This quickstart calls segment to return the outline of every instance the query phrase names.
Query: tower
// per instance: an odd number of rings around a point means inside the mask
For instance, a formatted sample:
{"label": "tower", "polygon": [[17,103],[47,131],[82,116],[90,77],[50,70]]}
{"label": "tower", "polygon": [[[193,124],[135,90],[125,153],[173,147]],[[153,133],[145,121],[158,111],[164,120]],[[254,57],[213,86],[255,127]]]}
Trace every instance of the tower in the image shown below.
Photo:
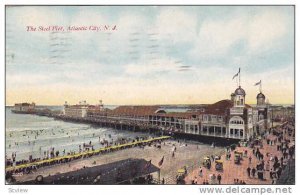
{"label": "tower", "polygon": [[261,92],[257,95],[256,100],[257,98],[257,106],[265,106],[266,104],[265,99],[266,99],[264,94]]}
{"label": "tower", "polygon": [[102,111],[104,107],[103,102],[102,100],[99,100],[99,109]]}
{"label": "tower", "polygon": [[244,107],[245,105],[245,98],[246,94],[244,89],[240,88],[242,87],[240,86],[235,90],[234,95],[234,107]]}
{"label": "tower", "polygon": [[235,95],[235,93],[232,93],[231,95],[231,99],[232,103],[234,103]]}

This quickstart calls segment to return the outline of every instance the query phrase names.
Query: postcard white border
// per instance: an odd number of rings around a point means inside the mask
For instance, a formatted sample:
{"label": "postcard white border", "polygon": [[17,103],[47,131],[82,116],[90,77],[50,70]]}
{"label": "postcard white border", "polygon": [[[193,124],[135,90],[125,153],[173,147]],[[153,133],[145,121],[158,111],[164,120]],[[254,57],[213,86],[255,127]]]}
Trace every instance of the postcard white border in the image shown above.
{"label": "postcard white border", "polygon": [[[137,0],[92,0],[51,0],[46,1],[40,0],[2,0],[0,3],[1,7],[0,10],[1,22],[0,33],[1,37],[0,42],[1,46],[0,49],[1,59],[0,78],[1,94],[0,99],[1,105],[0,120],[0,124],[2,124],[0,135],[2,141],[3,147],[0,148],[1,158],[0,169],[2,173],[0,179],[1,192],[5,194],[9,194],[9,188],[25,188],[29,190],[28,194],[38,195],[43,194],[70,194],[74,195],[91,194],[121,194],[119,195],[128,194],[135,195],[148,194],[190,194],[188,195],[196,194],[200,194],[199,188],[203,186],[196,185],[178,186],[174,185],[156,186],[118,186],[114,185],[100,186],[84,186],[80,185],[76,186],[75,185],[67,186],[40,186],[34,185],[28,186],[4,185],[4,162],[5,154],[4,152],[5,138],[4,134],[5,130],[4,121],[5,113],[4,104],[5,96],[4,87],[5,89],[4,70],[4,54],[5,50],[4,39],[4,23],[5,5],[84,5],[154,5],[158,4],[163,5],[295,5],[296,16],[295,20],[299,22],[299,15],[297,12],[298,5],[300,5],[296,0],[263,0],[265,1],[257,0],[201,0],[197,1],[189,0],[163,0],[157,1],[153,0],[148,2]],[[296,75],[295,79],[296,90],[295,88],[296,96],[295,102],[296,108],[296,131],[299,129],[298,123],[300,115],[298,114],[300,110],[298,105],[299,91],[297,88],[300,83]],[[296,31],[296,54],[295,52],[296,59],[295,63],[300,55],[299,52],[299,41],[297,41],[297,35],[299,35],[299,25],[296,24],[295,33]],[[292,187],[292,194],[300,194],[300,185],[291,185],[285,187]],[[299,158],[300,154],[299,144],[296,144],[296,160]],[[299,184],[299,172],[296,171],[296,184]],[[296,143],[299,143],[299,133],[296,132]],[[300,75],[299,69],[295,64],[295,69],[297,75]],[[258,187],[262,188],[267,187],[262,185],[256,185],[253,187]],[[270,186],[274,188],[279,186]],[[225,188],[228,186],[221,186]]]}

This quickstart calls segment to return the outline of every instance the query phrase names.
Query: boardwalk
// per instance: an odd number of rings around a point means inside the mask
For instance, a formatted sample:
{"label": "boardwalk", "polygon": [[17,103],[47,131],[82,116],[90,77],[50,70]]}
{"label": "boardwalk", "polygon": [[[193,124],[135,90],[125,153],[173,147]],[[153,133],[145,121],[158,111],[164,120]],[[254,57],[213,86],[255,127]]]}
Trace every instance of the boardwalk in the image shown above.
{"label": "boardwalk", "polygon": [[[211,184],[213,183],[218,184],[217,180],[213,181],[210,180],[210,175],[215,173],[215,176],[221,175],[221,184],[234,184],[236,179],[243,181],[247,184],[272,184],[272,180],[270,177],[270,172],[273,166],[273,161],[269,161],[276,156],[280,159],[283,156],[281,151],[277,149],[277,144],[268,144],[266,140],[277,140],[277,136],[272,134],[268,134],[262,141],[263,147],[258,150],[264,155],[263,159],[265,163],[270,162],[269,170],[264,169],[264,179],[262,180],[257,178],[257,172],[254,177],[252,176],[248,177],[247,168],[250,167],[251,169],[257,167],[255,166],[261,162],[253,153],[253,149],[248,147],[237,147],[235,151],[243,151],[241,152],[247,151],[247,156],[244,155],[240,164],[234,164],[234,151],[231,151],[231,157],[228,161],[226,158],[226,155],[222,155],[221,159],[224,163],[224,167],[223,171],[215,171],[215,162],[212,162],[212,166],[210,170],[202,166],[203,173],[203,177],[199,177],[199,172],[200,168],[198,167],[189,173],[185,180],[186,184],[191,184],[193,180],[198,184],[202,184],[206,180]],[[285,139],[292,140],[292,137],[287,134],[284,130],[283,135]],[[287,162],[287,166],[290,164],[288,163],[294,159],[285,159]],[[249,157],[252,159],[250,163]]]}
{"label": "boardwalk", "polygon": [[[166,184],[176,184],[176,178],[177,170],[184,166],[190,166],[192,171],[192,165],[202,159],[204,155],[211,154],[217,154],[225,149],[219,147],[213,148],[209,145],[196,143],[197,142],[186,142],[187,144],[170,139],[166,139],[162,143],[160,148],[154,146],[154,144],[143,147],[134,147],[109,153],[105,153],[105,155],[95,155],[89,158],[83,158],[65,163],[60,164],[56,164],[51,166],[42,167],[36,170],[34,170],[29,174],[23,174],[14,178],[19,182],[22,182],[34,179],[39,175],[43,175],[45,177],[51,175],[55,175],[59,173],[64,173],[72,171],[80,170],[84,167],[91,167],[99,165],[106,164],[130,158],[137,158],[144,159],[148,161],[151,160],[152,164],[160,168],[160,175],[161,181],[164,177]],[[175,153],[175,157],[172,157],[172,149],[175,145],[177,149]],[[161,160],[164,155],[164,160],[161,166],[158,164]]]}

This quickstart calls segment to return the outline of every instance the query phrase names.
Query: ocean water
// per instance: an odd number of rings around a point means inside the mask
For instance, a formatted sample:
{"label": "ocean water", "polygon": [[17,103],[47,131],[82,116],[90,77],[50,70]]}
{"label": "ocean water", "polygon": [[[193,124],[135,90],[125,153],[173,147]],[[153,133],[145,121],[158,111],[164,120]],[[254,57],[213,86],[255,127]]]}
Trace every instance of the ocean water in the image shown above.
{"label": "ocean water", "polygon": [[[119,138],[129,138],[133,139],[137,136],[147,136],[150,134],[139,132],[133,132],[116,130],[109,128],[103,128],[85,124],[66,122],[43,116],[39,116],[26,114],[16,114],[11,112],[11,107],[6,107],[6,148],[6,152],[7,158],[11,158],[12,153],[16,151],[16,160],[28,159],[31,154],[33,158],[44,157],[44,151],[49,151],[53,147],[60,152],[62,156],[64,148],[66,153],[72,151],[79,152],[79,146],[85,143],[87,144],[91,141],[95,149],[103,147],[98,140],[106,139],[110,142]],[[51,109],[56,109],[60,107],[48,107]]]}

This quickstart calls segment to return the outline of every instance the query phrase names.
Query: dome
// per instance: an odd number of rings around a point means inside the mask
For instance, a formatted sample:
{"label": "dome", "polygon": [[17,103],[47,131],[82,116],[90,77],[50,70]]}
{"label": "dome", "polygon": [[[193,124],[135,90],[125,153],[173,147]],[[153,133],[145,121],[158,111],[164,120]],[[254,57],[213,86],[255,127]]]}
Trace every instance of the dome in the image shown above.
{"label": "dome", "polygon": [[265,99],[265,95],[261,93],[260,92],[257,96],[257,99],[261,98]]}
{"label": "dome", "polygon": [[245,96],[246,94],[244,90],[245,89],[243,89],[239,86],[240,87],[235,90],[235,95],[241,95]]}

